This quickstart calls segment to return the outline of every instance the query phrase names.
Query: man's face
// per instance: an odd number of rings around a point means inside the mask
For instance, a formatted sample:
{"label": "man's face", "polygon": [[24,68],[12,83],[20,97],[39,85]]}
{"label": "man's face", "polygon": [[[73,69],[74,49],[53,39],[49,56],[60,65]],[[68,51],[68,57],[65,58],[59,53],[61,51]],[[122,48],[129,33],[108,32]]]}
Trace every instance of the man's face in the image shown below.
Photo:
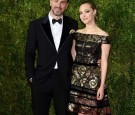
{"label": "man's face", "polygon": [[62,16],[65,10],[67,9],[68,5],[67,0],[50,0],[51,12],[52,15],[57,16]]}

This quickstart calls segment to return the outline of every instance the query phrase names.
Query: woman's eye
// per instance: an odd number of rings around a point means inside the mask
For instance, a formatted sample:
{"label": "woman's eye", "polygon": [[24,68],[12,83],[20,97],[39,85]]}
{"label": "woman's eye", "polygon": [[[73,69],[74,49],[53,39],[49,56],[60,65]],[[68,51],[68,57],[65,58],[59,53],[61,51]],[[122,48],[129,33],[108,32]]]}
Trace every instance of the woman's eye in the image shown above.
{"label": "woman's eye", "polygon": [[91,11],[86,11],[84,12],[89,13]]}

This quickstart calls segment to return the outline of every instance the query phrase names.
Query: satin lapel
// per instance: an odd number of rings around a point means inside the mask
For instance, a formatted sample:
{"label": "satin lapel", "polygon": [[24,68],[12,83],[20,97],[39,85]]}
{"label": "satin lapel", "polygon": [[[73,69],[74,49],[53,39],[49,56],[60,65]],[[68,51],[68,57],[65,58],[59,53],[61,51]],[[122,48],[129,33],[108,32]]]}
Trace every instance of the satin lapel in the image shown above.
{"label": "satin lapel", "polygon": [[59,50],[61,49],[65,42],[70,30],[70,25],[69,27],[68,21],[67,21],[65,16],[63,16],[63,26],[62,35],[60,43]]}
{"label": "satin lapel", "polygon": [[42,27],[45,35],[46,35],[45,38],[47,38],[53,47],[55,48],[55,46],[53,38],[51,31],[49,20],[47,15],[43,20],[41,24]]}

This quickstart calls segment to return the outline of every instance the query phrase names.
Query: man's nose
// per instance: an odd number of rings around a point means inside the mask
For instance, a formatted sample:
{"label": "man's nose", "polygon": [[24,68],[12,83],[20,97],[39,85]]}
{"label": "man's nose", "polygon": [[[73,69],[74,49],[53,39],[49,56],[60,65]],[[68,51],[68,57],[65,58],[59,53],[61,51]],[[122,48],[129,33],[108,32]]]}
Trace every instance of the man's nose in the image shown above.
{"label": "man's nose", "polygon": [[60,7],[60,2],[57,2],[56,5],[58,7]]}

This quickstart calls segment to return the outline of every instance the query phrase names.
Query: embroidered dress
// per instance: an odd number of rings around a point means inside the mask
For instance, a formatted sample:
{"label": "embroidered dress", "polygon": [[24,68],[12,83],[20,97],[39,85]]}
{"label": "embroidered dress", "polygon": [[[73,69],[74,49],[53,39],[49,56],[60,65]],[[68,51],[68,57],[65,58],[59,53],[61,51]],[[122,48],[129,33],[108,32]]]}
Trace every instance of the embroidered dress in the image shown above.
{"label": "embroidered dress", "polygon": [[107,93],[107,89],[105,86],[104,91],[104,96],[103,100],[100,101],[96,99],[96,97],[97,91],[100,85],[101,77],[101,73],[100,69],[97,64],[98,59],[102,58],[101,57],[101,45],[104,44],[110,44],[109,40],[109,36],[105,36],[93,34],[87,34],[79,33],[75,32],[77,33],[73,33],[73,39],[75,40],[76,44],[75,48],[76,50],[76,56],[75,61],[72,68],[71,84],[70,93],[69,103],[68,107],[69,111],[74,112],[93,115],[111,115],[110,111],[108,98]]}

